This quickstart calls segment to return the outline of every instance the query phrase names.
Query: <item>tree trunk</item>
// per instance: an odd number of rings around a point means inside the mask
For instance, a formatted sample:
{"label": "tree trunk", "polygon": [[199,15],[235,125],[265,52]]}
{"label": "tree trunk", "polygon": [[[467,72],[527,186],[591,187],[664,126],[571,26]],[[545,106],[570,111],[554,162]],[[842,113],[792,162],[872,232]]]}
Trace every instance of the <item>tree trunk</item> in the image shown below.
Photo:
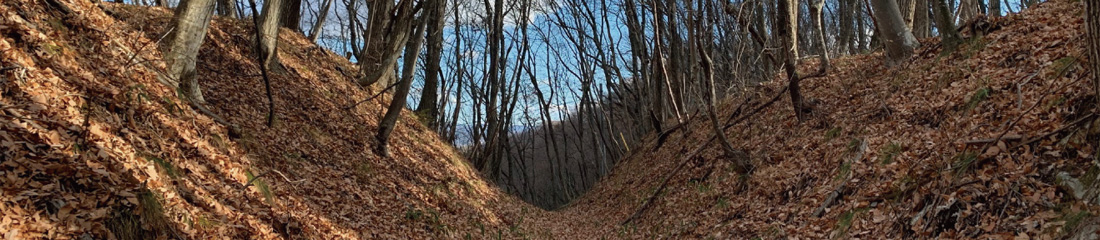
{"label": "tree trunk", "polygon": [[[1096,96],[1096,102],[1092,109],[1095,111],[1100,111],[1100,0],[1085,0],[1085,22],[1087,45],[1087,49],[1089,57],[1089,67],[1091,71],[1093,86]],[[1093,181],[1092,186],[1089,186],[1087,192],[1087,201],[1094,203],[1100,202],[1100,181]],[[1094,152],[1094,168],[1100,165],[1100,139],[1093,142],[1096,147],[1096,152]],[[1099,119],[1094,122],[1100,122]]]}
{"label": "tree trunk", "polygon": [[324,0],[318,16],[316,21],[312,27],[310,33],[308,37],[311,42],[317,42],[318,38],[322,35],[322,31],[332,4],[335,0]]}
{"label": "tree trunk", "polygon": [[916,2],[914,9],[912,31],[916,38],[926,38],[931,37],[931,26],[929,14],[929,4],[930,4],[928,0],[913,0]]}
{"label": "tree trunk", "polygon": [[[396,61],[407,41],[411,27],[411,22],[413,14],[413,0],[402,0],[395,5],[393,1],[373,1],[370,7],[369,24],[364,45],[366,55],[360,62],[360,70],[363,74],[358,83],[363,86],[369,86],[379,82],[383,86],[388,86],[395,81],[394,71]],[[396,8],[396,16],[392,13]]]}
{"label": "tree trunk", "polygon": [[866,7],[863,1],[858,0],[854,0],[856,5],[855,11],[857,12],[856,16],[855,14],[857,34],[853,37],[856,37],[855,46],[851,52],[854,54],[859,53],[867,49],[869,45],[869,40],[867,28],[867,17],[872,13],[868,12],[865,12]]}
{"label": "tree trunk", "polygon": [[962,42],[953,21],[951,18],[952,15],[947,5],[946,0],[931,0],[934,14],[937,31],[941,37],[941,41],[944,51],[947,52],[953,51]]}
{"label": "tree trunk", "polygon": [[263,60],[264,67],[271,69],[278,64],[278,58],[277,53],[278,41],[279,23],[281,18],[282,10],[279,6],[282,6],[284,0],[264,0],[263,6],[258,27],[260,39],[258,39],[259,43],[259,53]]}
{"label": "tree trunk", "polygon": [[[282,4],[278,5],[281,9],[281,19],[279,22],[281,27],[284,27],[296,32],[300,32],[301,8],[302,0],[281,0]],[[268,5],[265,0],[265,6]],[[266,13],[266,6],[264,10]]]}
{"label": "tree trunk", "polygon": [[998,17],[1002,16],[1001,4],[1001,0],[989,0],[989,15],[992,16]]}
{"label": "tree trunk", "polygon": [[783,68],[787,75],[790,93],[793,109],[799,121],[805,120],[802,111],[802,97],[799,90],[799,83],[800,77],[797,72],[797,62],[799,58],[797,42],[797,0],[778,0],[776,8],[776,27],[775,32],[777,37],[781,43],[781,54],[784,64]]}
{"label": "tree trunk", "polygon": [[220,16],[225,17],[231,17],[236,18],[239,16],[236,16],[237,12],[236,6],[237,6],[236,0],[218,0],[217,3],[218,4],[217,11]]}
{"label": "tree trunk", "polygon": [[855,8],[855,0],[839,0],[838,21],[838,36],[837,40],[840,54],[848,54],[852,53],[855,32],[854,17],[858,12],[858,8]]}
{"label": "tree trunk", "polygon": [[906,28],[895,1],[891,0],[871,0],[871,2],[881,38],[885,46],[887,65],[893,66],[905,61],[911,56],[914,49],[918,44],[911,32]]}
{"label": "tree trunk", "polygon": [[[811,7],[809,8],[812,20],[813,27],[816,33],[815,39],[821,47],[820,51],[822,55],[822,68],[827,69],[829,65],[829,52],[827,46],[826,33],[824,24],[823,13],[824,0],[811,0]],[[909,0],[914,1],[916,0]]]}
{"label": "tree trunk", "polygon": [[389,106],[379,125],[379,131],[376,136],[378,143],[376,151],[380,156],[389,157],[388,142],[402,110],[404,109],[411,86],[415,72],[416,62],[425,30],[425,25],[421,19],[416,19],[415,36],[408,40],[405,50],[404,60],[402,66],[402,78],[393,96]]}
{"label": "tree trunk", "polygon": [[197,79],[196,62],[198,53],[206,34],[209,23],[215,9],[214,0],[188,0],[183,2],[177,7],[174,21],[175,25],[174,31],[168,39],[167,52],[164,58],[168,64],[168,73],[164,82],[174,87],[178,87],[183,96],[196,104],[205,104]]}
{"label": "tree trunk", "polygon": [[430,8],[423,14],[427,14],[427,57],[425,64],[424,84],[421,97],[416,111],[418,116],[432,129],[437,129],[437,120],[439,113],[438,104],[438,91],[441,66],[441,59],[443,48],[443,40],[444,18],[446,7],[446,2],[441,0],[436,0]]}

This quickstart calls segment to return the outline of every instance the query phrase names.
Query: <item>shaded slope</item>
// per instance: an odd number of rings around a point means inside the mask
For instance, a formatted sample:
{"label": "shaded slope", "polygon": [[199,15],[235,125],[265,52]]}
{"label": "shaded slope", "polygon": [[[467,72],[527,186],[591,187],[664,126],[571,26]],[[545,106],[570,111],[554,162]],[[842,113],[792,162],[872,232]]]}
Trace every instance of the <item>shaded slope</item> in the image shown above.
{"label": "shaded slope", "polygon": [[[1094,96],[1080,63],[1085,61],[1080,2],[1051,1],[1013,16],[988,20],[993,32],[974,38],[954,53],[941,56],[936,39],[927,39],[913,61],[897,69],[884,69],[880,55],[838,58],[827,77],[806,80],[803,87],[815,110],[810,120],[798,124],[785,95],[771,107],[727,131],[735,147],[748,151],[757,169],[747,179],[736,175],[718,145],[711,145],[694,159],[681,159],[714,133],[701,115],[657,149],[652,135],[645,149],[626,158],[588,194],[575,201],[561,213],[595,223],[581,230],[612,238],[651,236],[674,238],[858,238],[1009,238],[1019,235],[1058,237],[1086,213],[1094,215],[1100,212],[1073,200],[1070,194],[1055,185],[1055,174],[1064,171],[1079,177],[1088,169],[1099,137],[1084,125],[1066,126],[1093,111]],[[667,189],[631,225],[615,226],[637,210],[670,171],[685,160],[686,168],[673,177]],[[782,86],[778,80],[750,90],[751,107],[772,98]],[[839,188],[841,197],[818,218],[811,215]],[[973,140],[994,139],[1003,133],[1006,137],[980,155],[985,143],[966,143]],[[744,97],[728,99],[720,114],[731,114]],[[1028,145],[1015,146],[1026,140],[1036,140]]]}
{"label": "shaded slope", "polygon": [[212,111],[244,129],[240,139],[230,137],[225,127],[196,111],[156,80],[164,68],[156,42],[166,31],[172,13],[167,10],[82,1],[37,1],[15,0],[0,3],[0,66],[2,73],[0,152],[1,232],[27,238],[70,236],[124,237],[164,235],[170,238],[278,238],[323,239],[508,237],[523,234],[522,215],[537,209],[501,192],[484,181],[450,148],[408,113],[404,113],[392,141],[394,159],[372,155],[373,135],[387,99],[379,98],[350,109],[343,108],[374,94],[355,86],[350,75],[358,70],[344,59],[310,43],[299,34],[284,30],[280,35],[280,57],[287,71],[273,77],[278,118],[275,128],[266,128],[262,82],[250,48],[252,31],[247,21],[215,19],[200,53],[198,66],[201,84]]}

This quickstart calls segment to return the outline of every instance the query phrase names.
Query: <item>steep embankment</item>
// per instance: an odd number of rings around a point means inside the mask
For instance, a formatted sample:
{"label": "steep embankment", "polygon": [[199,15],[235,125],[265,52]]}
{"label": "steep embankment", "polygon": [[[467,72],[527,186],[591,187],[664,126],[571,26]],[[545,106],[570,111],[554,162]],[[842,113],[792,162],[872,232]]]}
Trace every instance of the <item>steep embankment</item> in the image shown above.
{"label": "steep embankment", "polygon": [[[286,30],[280,35],[280,55],[286,71],[273,77],[278,119],[275,128],[265,127],[263,88],[250,46],[252,33],[247,20],[215,19],[199,59],[200,81],[213,112],[242,127],[244,135],[231,137],[224,126],[195,111],[156,79],[164,68],[156,41],[167,31],[169,10],[67,0],[10,0],[0,3],[0,223],[0,235],[27,238],[115,235],[119,238],[235,238],[360,239],[389,238],[550,238],[573,239],[626,238],[859,238],[1060,236],[1087,216],[1100,214],[1096,208],[1080,204],[1054,183],[1058,172],[1084,176],[1097,139],[1096,123],[1088,118],[1095,97],[1084,80],[1080,2],[1058,1],[1042,3],[1020,15],[989,20],[992,31],[945,55],[930,38],[910,63],[886,70],[877,54],[836,59],[827,77],[805,80],[804,89],[815,109],[808,122],[796,122],[786,97],[727,131],[735,146],[746,151],[757,168],[747,178],[734,174],[718,146],[710,145],[695,159],[681,159],[714,133],[698,116],[659,147],[654,136],[618,165],[592,191],[560,211],[547,212],[518,201],[486,183],[452,150],[406,113],[395,133],[392,160],[371,154],[371,137],[388,99],[378,98],[351,109],[344,108],[377,92],[353,85],[354,65]],[[748,89],[748,95],[731,97],[719,109],[727,116],[748,96],[750,109],[779,94],[781,79]],[[670,179],[668,186],[631,224],[621,225],[658,187],[670,170],[682,163],[688,164]],[[998,138],[1004,132],[1001,143],[987,145],[977,140]],[[840,192],[837,200],[824,204],[833,192]],[[823,205],[822,217],[810,216]]]}
{"label": "steep embankment", "polygon": [[[973,37],[953,53],[942,54],[936,39],[925,39],[914,60],[895,69],[885,69],[879,54],[845,57],[834,61],[827,77],[804,80],[803,88],[814,109],[806,122],[797,122],[786,96],[772,106],[726,131],[735,147],[747,151],[756,168],[746,179],[735,174],[719,146],[713,144],[694,159],[681,159],[714,133],[701,115],[658,147],[653,135],[646,147],[625,159],[589,193],[561,212],[594,223],[580,230],[610,237],[657,236],[671,238],[872,238],[1011,238],[1015,236],[1060,236],[1085,217],[1100,212],[1077,201],[1066,190],[1056,186],[1055,177],[1061,170],[1080,177],[1088,170],[1098,139],[1097,130],[1088,131],[1096,97],[1080,64],[1088,61],[1084,51],[1080,0],[1044,2],[1020,14],[978,23],[991,33]],[[746,98],[751,98],[745,111],[771,99],[784,84],[779,80],[751,89],[746,96],[731,97],[720,107],[723,116],[730,114]],[[686,167],[671,179],[668,187],[632,224],[608,228],[632,215],[672,169],[686,160]],[[838,189],[841,196],[825,208],[821,217],[811,216]],[[996,139],[1003,136],[983,153],[985,139]]]}
{"label": "steep embankment", "polygon": [[274,128],[264,126],[265,106],[264,89],[251,48],[253,34],[248,20],[215,19],[198,58],[199,79],[212,111],[243,129],[242,137],[230,136],[226,128],[190,107],[156,79],[164,69],[157,43],[169,28],[170,10],[71,0],[10,0],[0,3],[0,177],[0,235],[26,239],[114,235],[121,239],[141,239],[161,235],[171,238],[266,238],[326,239],[514,237],[526,231],[518,220],[535,209],[485,183],[455,152],[409,114],[404,114],[393,137],[393,159],[372,155],[373,135],[388,99],[377,98],[350,109],[344,109],[378,91],[358,88],[351,80],[357,68],[344,59],[310,43],[299,34],[284,30],[280,35],[280,58],[287,71],[273,76],[277,121]]}

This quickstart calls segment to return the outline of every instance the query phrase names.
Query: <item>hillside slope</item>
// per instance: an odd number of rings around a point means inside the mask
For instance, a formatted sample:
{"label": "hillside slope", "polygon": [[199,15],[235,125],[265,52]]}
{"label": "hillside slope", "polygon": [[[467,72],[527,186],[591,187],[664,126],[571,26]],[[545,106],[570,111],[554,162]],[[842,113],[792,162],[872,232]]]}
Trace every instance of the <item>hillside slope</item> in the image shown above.
{"label": "hillside slope", "polygon": [[0,147],[0,214],[0,235],[32,239],[114,235],[119,239],[148,238],[155,234],[170,238],[259,238],[330,239],[508,237],[523,233],[519,220],[527,209],[537,209],[499,191],[480,178],[453,149],[420,124],[412,114],[403,114],[392,142],[393,159],[373,155],[370,146],[387,98],[377,98],[350,109],[345,108],[378,92],[363,90],[351,82],[358,69],[346,60],[311,43],[299,34],[284,30],[280,35],[280,57],[286,71],[272,78],[278,120],[272,129],[264,126],[265,102],[262,80],[250,46],[253,33],[247,20],[215,19],[198,58],[199,79],[212,111],[243,129],[242,137],[230,136],[226,128],[191,107],[155,79],[165,69],[157,43],[168,29],[170,10],[74,0],[41,1],[11,0],[0,3]]}
{"label": "hillside slope", "polygon": [[[1072,176],[1084,176],[1100,139],[1095,123],[1094,95],[1081,62],[1085,62],[1080,1],[1050,1],[1009,17],[988,19],[985,37],[973,37],[957,51],[943,55],[936,39],[925,39],[914,60],[893,70],[883,67],[880,54],[836,58],[827,77],[803,80],[803,90],[815,107],[810,119],[798,124],[786,95],[769,107],[727,131],[735,148],[747,151],[756,168],[746,179],[734,173],[721,148],[713,143],[693,159],[682,159],[715,132],[701,115],[658,147],[653,135],[644,148],[619,163],[595,188],[561,212],[593,223],[583,230],[607,237],[778,239],[860,238],[864,239],[945,238],[1005,239],[1020,236],[1060,237],[1086,216],[1098,216],[1099,209],[1076,202],[1070,193],[1056,185],[1056,175],[1063,171]],[[746,96],[731,97],[720,107],[722,115],[731,115],[744,98],[752,98],[744,112],[774,97],[784,81],[776,80],[750,90]],[[635,212],[678,164],[688,164],[670,179],[667,189],[631,224],[614,227]],[[819,217],[812,216],[835,191],[841,194]],[[986,149],[982,139],[996,139],[1003,134],[1002,140]],[[812,63],[801,72],[811,72]]]}
{"label": "hillside slope", "polygon": [[[747,178],[734,174],[718,146],[710,145],[696,158],[682,159],[714,133],[699,116],[659,145],[653,134],[589,192],[559,211],[548,212],[519,201],[487,183],[459,155],[409,114],[403,115],[392,142],[393,159],[372,155],[373,135],[388,99],[384,96],[347,109],[379,89],[361,89],[352,82],[357,67],[286,29],[280,35],[280,57],[286,70],[273,78],[278,120],[273,128],[264,126],[264,90],[250,45],[253,34],[248,20],[215,19],[198,58],[201,84],[212,112],[243,129],[242,136],[231,136],[225,126],[196,111],[156,80],[163,67],[158,41],[169,28],[170,10],[74,0],[8,0],[0,3],[0,219],[0,236],[31,239],[98,238],[136,239],[157,238],[304,239],[376,239],[501,238],[512,239],[735,238],[997,238],[1062,236],[1087,217],[1100,215],[1100,209],[1079,203],[1055,183],[1058,173],[1086,176],[1099,137],[1092,90],[1087,85],[1081,41],[1081,3],[1059,0],[1042,3],[1020,14],[988,20],[990,32],[945,55],[935,39],[927,39],[912,62],[892,70],[882,66],[879,54],[837,58],[827,77],[805,80],[803,89],[815,107],[809,121],[797,123],[786,97],[727,131],[735,147],[746,151],[757,168]],[[719,107],[722,115],[730,115],[749,96],[748,109],[781,94],[781,79],[746,89],[747,95],[730,97]],[[638,210],[668,175],[669,185],[631,224],[619,225]],[[822,204],[835,192],[841,193],[830,205]],[[999,138],[1003,141],[988,145],[979,140]],[[686,164],[680,173],[669,175],[679,164]],[[822,217],[810,216],[821,207]]]}

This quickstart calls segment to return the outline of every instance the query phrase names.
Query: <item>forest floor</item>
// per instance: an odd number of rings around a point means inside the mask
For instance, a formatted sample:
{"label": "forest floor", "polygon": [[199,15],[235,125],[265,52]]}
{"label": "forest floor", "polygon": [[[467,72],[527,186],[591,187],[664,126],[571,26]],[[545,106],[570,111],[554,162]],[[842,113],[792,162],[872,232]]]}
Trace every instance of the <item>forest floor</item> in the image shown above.
{"label": "forest floor", "polygon": [[[1100,213],[1100,209],[1073,199],[1071,191],[1055,183],[1061,172],[1091,182],[1098,170],[1089,171],[1100,131],[1086,72],[1080,1],[1057,0],[1043,3],[1020,14],[989,19],[981,37],[967,30],[968,42],[952,53],[941,53],[936,39],[926,39],[911,62],[892,69],[882,66],[880,53],[836,58],[825,77],[805,80],[803,88],[814,109],[807,121],[797,122],[786,97],[726,131],[735,147],[746,151],[756,168],[747,177],[736,174],[717,145],[706,146],[697,157],[682,159],[715,132],[697,116],[659,145],[655,133],[585,195],[558,211],[544,211],[505,193],[483,179],[454,150],[408,112],[403,114],[391,143],[393,159],[372,154],[373,133],[389,99],[385,95],[349,108],[380,90],[359,88],[352,80],[359,69],[345,59],[311,43],[300,34],[282,30],[279,56],[284,69],[272,78],[278,121],[267,128],[263,83],[251,47],[253,32],[249,20],[215,18],[198,59],[199,79],[212,112],[243,129],[239,136],[197,111],[157,80],[164,67],[160,45],[172,13],[165,9],[72,0],[8,0],[0,5],[0,237],[57,239],[113,236],[117,239],[180,238],[205,239],[370,239],[505,238],[509,239],[732,238],[937,238],[1048,239],[1062,237]],[[782,76],[724,100],[719,115],[731,115],[740,103],[752,108],[781,93]],[[657,190],[667,176],[668,184],[634,220],[623,225]]]}

